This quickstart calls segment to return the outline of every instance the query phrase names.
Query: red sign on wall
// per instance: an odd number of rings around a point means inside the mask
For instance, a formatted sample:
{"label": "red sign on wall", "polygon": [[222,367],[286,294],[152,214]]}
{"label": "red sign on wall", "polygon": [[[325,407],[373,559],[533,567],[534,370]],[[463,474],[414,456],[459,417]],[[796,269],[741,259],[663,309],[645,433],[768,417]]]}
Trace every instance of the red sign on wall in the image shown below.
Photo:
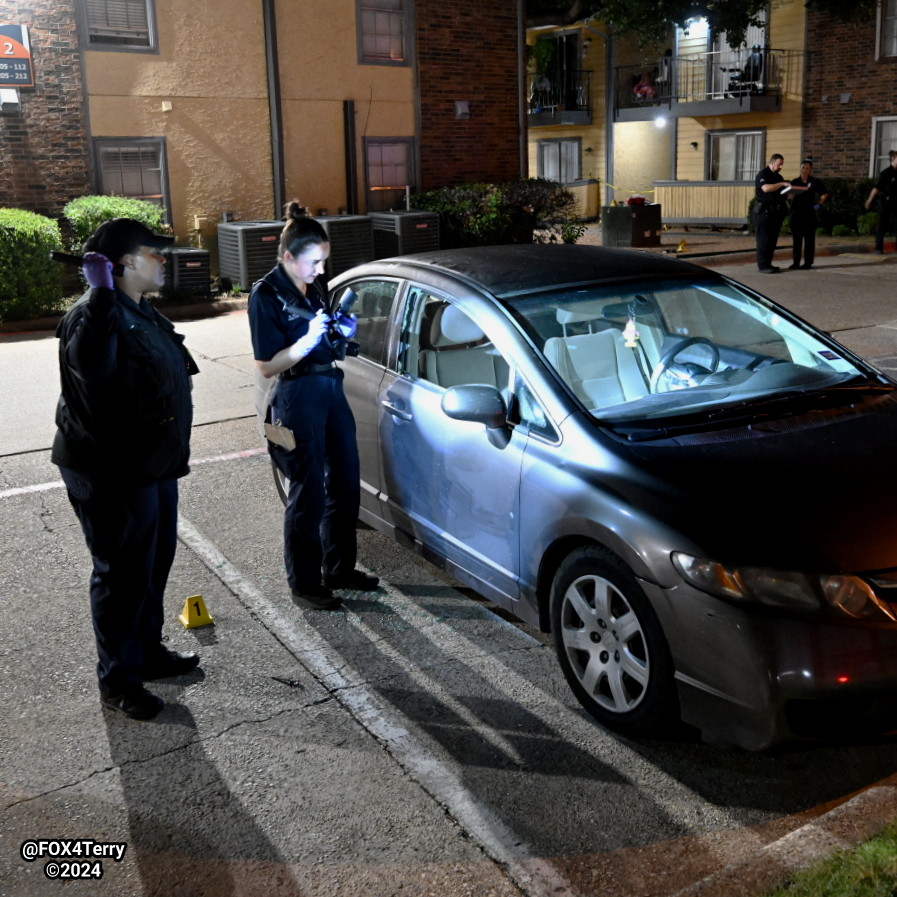
{"label": "red sign on wall", "polygon": [[30,45],[26,27],[18,25],[0,24],[0,87],[33,87],[34,83]]}

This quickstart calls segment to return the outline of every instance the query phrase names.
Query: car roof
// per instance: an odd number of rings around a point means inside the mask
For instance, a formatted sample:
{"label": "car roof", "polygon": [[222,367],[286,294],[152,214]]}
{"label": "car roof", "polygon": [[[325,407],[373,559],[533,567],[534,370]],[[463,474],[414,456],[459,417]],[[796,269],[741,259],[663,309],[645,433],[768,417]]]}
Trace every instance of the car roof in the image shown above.
{"label": "car roof", "polygon": [[500,298],[576,284],[660,277],[712,277],[707,269],[654,253],[587,245],[547,244],[519,244],[430,251],[392,258],[387,261],[413,268],[437,269],[472,282]]}

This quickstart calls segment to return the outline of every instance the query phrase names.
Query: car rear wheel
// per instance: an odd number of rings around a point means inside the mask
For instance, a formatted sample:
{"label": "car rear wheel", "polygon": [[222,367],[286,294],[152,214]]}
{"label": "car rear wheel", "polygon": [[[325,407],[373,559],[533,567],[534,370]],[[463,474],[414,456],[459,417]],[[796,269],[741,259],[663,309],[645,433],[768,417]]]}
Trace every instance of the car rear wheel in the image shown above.
{"label": "car rear wheel", "polygon": [[572,552],[561,565],[553,581],[550,610],[554,642],[560,665],[576,697],[589,713],[606,725],[636,734],[658,734],[678,718],[678,705],[673,677],[672,659],[656,615],[632,573],[617,557],[597,546],[587,546]]}
{"label": "car rear wheel", "polygon": [[290,480],[280,469],[272,457],[271,461],[275,484],[279,496],[283,504],[286,505],[290,486]]}

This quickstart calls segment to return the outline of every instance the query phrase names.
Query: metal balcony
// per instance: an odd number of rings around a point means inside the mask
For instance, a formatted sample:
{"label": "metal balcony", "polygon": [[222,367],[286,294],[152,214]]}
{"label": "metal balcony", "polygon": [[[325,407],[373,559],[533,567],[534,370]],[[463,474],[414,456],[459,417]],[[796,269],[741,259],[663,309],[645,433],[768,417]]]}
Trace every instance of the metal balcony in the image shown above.
{"label": "metal balcony", "polygon": [[535,127],[555,125],[586,125],[592,122],[590,81],[592,72],[588,70],[567,70],[553,77],[541,76],[531,73],[527,77],[527,110],[529,127]]}
{"label": "metal balcony", "polygon": [[641,121],[654,119],[660,114],[670,117],[687,117],[728,115],[756,111],[774,112],[781,108],[782,96],[789,91],[797,93],[803,68],[804,54],[797,51],[763,49],[755,53],[746,48],[736,50],[717,51],[678,57],[664,57],[652,63],[616,67],[614,116],[616,121]]}

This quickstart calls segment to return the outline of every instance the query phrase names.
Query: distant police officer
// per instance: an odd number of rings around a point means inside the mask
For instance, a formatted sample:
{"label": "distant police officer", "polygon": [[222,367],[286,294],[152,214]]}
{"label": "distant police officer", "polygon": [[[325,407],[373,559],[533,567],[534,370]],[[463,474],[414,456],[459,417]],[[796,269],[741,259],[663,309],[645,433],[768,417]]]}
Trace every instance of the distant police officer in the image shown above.
{"label": "distant police officer", "polygon": [[188,473],[189,441],[192,422],[191,376],[199,371],[170,322],[142,297],[144,292],[158,291],[164,284],[164,259],[159,250],[174,241],[172,237],[155,234],[137,220],[120,218],[105,222],[85,243],[83,271],[90,288],[63,318],[58,327],[61,393],[56,415],[57,431],[50,459],[58,466],[94,561],[89,593],[98,657],[97,673],[103,705],[137,719],[150,719],[162,709],[163,701],[144,687],[143,682],[189,672],[200,662],[197,654],[175,652],[162,645],[163,595],[175,554],[177,534],[178,479]]}
{"label": "distant police officer", "polygon": [[[812,269],[815,257],[815,237],[818,224],[817,213],[827,201],[829,195],[824,183],[813,175],[813,160],[806,157],[802,162],[800,176],[791,181],[792,187],[796,188],[791,201],[790,222],[793,244],[793,262],[790,269]],[[802,250],[804,262],[801,267]]]}
{"label": "distant police officer", "polygon": [[780,230],[787,211],[785,195],[792,187],[781,175],[780,171],[784,163],[784,157],[779,154],[773,154],[767,167],[760,171],[755,178],[755,205],[754,210],[758,269],[764,273],[776,273],[780,269],[773,265],[773,258]]}
{"label": "distant police officer", "polygon": [[290,481],[284,520],[284,558],[287,578],[295,603],[322,611],[338,608],[342,602],[332,589],[370,590],[377,589],[378,579],[355,569],[357,548],[355,531],[360,501],[360,471],[354,418],[343,391],[343,371],[334,364],[339,354],[330,335],[336,326],[338,338],[354,335],[356,320],[341,314],[332,322],[326,308],[327,290],[322,274],[331,248],[326,232],[295,200],[287,206],[288,221],[281,234],[278,265],[254,285],[249,302],[249,319],[257,369],[266,378],[278,378],[270,395],[269,420],[281,422],[295,438],[295,448],[269,442],[269,450],[275,463]]}
{"label": "distant police officer", "polygon": [[890,165],[881,172],[865,204],[866,209],[870,209],[873,202],[877,199],[879,219],[876,233],[875,250],[882,255],[884,251],[884,238],[889,228],[897,222],[897,150],[890,150],[889,155]]}

